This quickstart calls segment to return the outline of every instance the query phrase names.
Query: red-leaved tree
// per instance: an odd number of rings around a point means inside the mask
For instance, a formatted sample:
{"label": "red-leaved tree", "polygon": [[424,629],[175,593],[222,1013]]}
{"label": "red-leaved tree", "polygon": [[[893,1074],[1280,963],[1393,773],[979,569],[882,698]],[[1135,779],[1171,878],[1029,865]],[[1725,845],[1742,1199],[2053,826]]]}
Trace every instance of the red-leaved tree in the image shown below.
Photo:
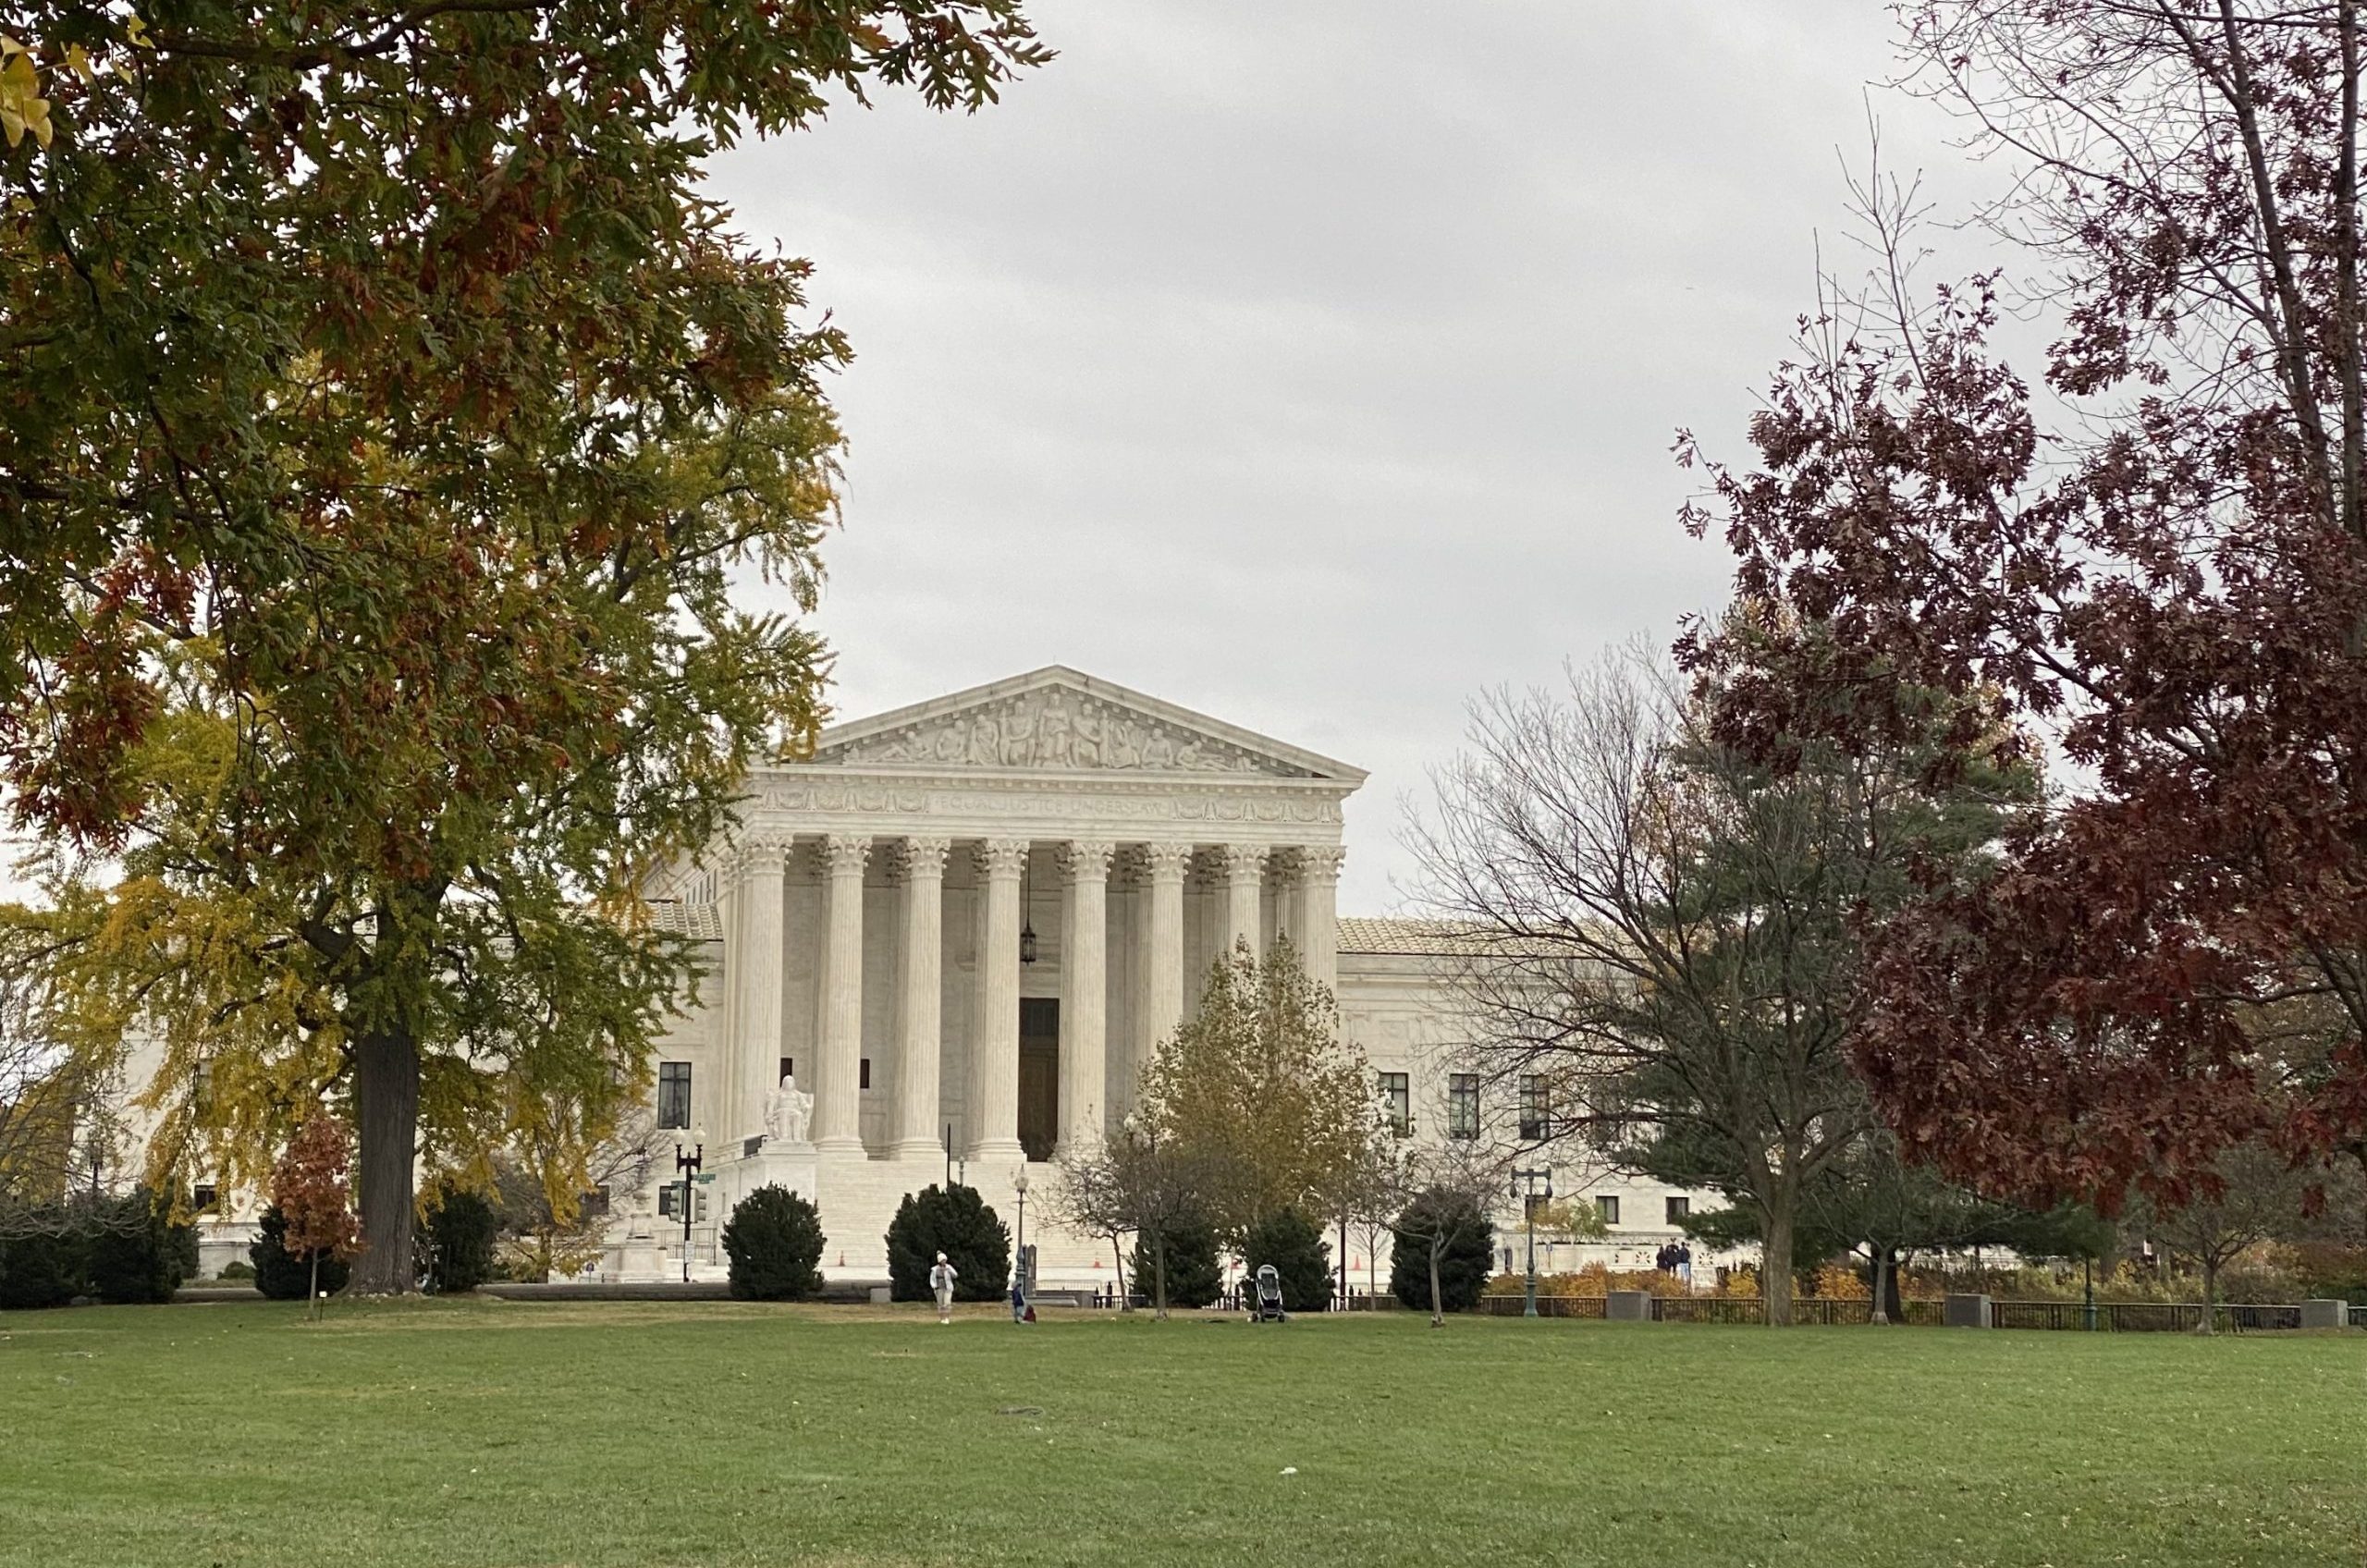
{"label": "red-leaved tree", "polygon": [[[1885,262],[1865,292],[1828,298],[1752,423],[1753,465],[1709,467],[1712,495],[1690,521],[1723,532],[1736,555],[1746,649],[1727,627],[1696,631],[1685,655],[1753,675],[1722,683],[1723,735],[1768,754],[1808,733],[1864,741],[1896,724],[1892,693],[1933,686],[1967,698],[1966,729],[2002,724],[2054,747],[2067,783],[2054,809],[2014,834],[2002,875],[1910,912],[1879,933],[1874,1010],[1859,1039],[1859,1063],[1908,1150],[2004,1196],[2121,1201],[2132,1183],[2171,1205],[2218,1194],[2221,1153],[2260,1135],[2298,1164],[2367,1143],[2367,396],[2362,396],[2358,157],[2361,45],[2356,0],[1910,0],[1898,7],[1920,86],[1965,114],[1978,140],[2023,176],[1991,216],[2034,262],[2018,291],[2053,311],[2060,334],[2027,376],[1999,345],[2003,282],[1991,276],[1923,300],[1905,278],[1907,202],[1877,185],[1858,191]],[[1781,631],[1802,619],[1831,631],[1811,657]]]}
{"label": "red-leaved tree", "polygon": [[283,1244],[289,1253],[310,1258],[312,1272],[306,1296],[314,1316],[319,1310],[318,1273],[321,1257],[349,1258],[360,1248],[361,1228],[352,1206],[350,1140],[342,1123],[325,1114],[315,1114],[300,1126],[275,1169],[269,1194],[286,1221]]}

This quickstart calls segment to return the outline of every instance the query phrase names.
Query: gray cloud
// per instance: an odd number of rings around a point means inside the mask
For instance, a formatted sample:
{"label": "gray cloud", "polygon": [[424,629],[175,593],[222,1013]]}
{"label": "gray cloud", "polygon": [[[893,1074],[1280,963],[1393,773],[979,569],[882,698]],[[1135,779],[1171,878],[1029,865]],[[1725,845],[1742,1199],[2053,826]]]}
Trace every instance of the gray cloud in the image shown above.
{"label": "gray cloud", "polygon": [[[824,628],[840,652],[838,708],[853,716],[1061,661],[1372,768],[1350,818],[1346,910],[1388,907],[1400,796],[1458,743],[1466,698],[1486,684],[1552,680],[1561,662],[1718,603],[1727,570],[1722,549],[1685,538],[1674,516],[1693,484],[1668,455],[1680,424],[1739,459],[1750,403],[1812,295],[1815,231],[1839,226],[1842,154],[1865,146],[1864,82],[1890,71],[1888,21],[1880,0],[1560,0],[1453,5],[1355,0],[1288,5],[1038,0],[1030,9],[1062,57],[975,118],[936,116],[901,99],[717,161],[712,184],[748,232],[816,262],[816,297],[852,336],[860,359],[835,389],[852,440],[846,531],[831,540]],[[1924,105],[1883,99],[1885,140],[1899,159],[1944,160],[1944,122]]]}

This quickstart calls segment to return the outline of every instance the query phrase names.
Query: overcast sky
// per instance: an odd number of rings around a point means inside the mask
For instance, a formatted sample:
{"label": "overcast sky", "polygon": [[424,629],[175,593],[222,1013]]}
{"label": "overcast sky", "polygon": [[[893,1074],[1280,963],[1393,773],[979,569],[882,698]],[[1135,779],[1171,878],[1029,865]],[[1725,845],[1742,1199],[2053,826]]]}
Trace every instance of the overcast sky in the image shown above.
{"label": "overcast sky", "polygon": [[[1485,686],[1554,680],[1563,663],[1718,604],[1728,574],[1722,546],[1686,539],[1674,516],[1693,485],[1668,450],[1679,425],[1740,459],[1746,417],[1812,292],[1818,231],[1831,259],[1844,221],[1841,158],[1864,154],[1867,82],[1891,73],[1891,36],[1882,0],[1303,0],[1291,4],[1034,0],[1028,10],[1061,57],[975,117],[933,116],[902,97],[719,160],[712,181],[747,232],[816,262],[815,297],[852,336],[859,359],[833,390],[852,439],[844,533],[831,537],[822,628],[839,651],[836,710],[847,718],[1060,662],[1369,768],[1373,778],[1350,805],[1343,913],[1388,913],[1407,876],[1399,805],[1460,742],[1466,699]],[[1932,109],[1878,95],[1887,155],[1958,182]]]}

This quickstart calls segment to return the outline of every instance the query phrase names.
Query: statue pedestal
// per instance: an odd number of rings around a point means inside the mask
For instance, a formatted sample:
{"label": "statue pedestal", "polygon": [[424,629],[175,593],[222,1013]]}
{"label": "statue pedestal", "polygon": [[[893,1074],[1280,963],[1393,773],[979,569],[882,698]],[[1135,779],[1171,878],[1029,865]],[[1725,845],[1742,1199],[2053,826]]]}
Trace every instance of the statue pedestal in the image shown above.
{"label": "statue pedestal", "polygon": [[779,1185],[818,1206],[817,1152],[810,1141],[789,1142],[766,1138],[754,1154],[743,1154],[727,1160],[710,1163],[716,1179],[708,1189],[710,1221],[719,1227],[744,1196],[763,1186]]}

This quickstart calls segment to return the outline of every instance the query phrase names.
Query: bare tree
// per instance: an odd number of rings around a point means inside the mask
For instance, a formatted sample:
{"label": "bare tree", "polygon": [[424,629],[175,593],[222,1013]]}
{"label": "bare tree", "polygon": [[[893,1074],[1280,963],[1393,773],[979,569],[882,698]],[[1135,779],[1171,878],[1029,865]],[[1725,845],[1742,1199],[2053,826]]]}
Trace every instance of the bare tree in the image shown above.
{"label": "bare tree", "polygon": [[2206,1191],[2180,1207],[2146,1207],[2144,1227],[2176,1256],[2189,1261],[2201,1275],[2205,1301],[2201,1332],[2213,1332],[2219,1276],[2226,1267],[2260,1243],[2297,1234],[2302,1223],[2305,1194],[2316,1174],[2257,1142],[2229,1149],[2217,1162],[2215,1191]]}
{"label": "bare tree", "polygon": [[1181,1224],[1205,1219],[1220,1174],[1206,1150],[1165,1132],[1158,1119],[1137,1113],[1101,1145],[1063,1158],[1053,1199],[1058,1210],[1074,1228],[1098,1235],[1138,1234],[1148,1250],[1155,1317],[1168,1317],[1166,1237]]}
{"label": "bare tree", "polygon": [[1491,1213],[1503,1190],[1515,1152],[1508,1146],[1451,1138],[1442,1145],[1417,1150],[1398,1167],[1399,1207],[1391,1228],[1393,1248],[1414,1248],[1423,1256],[1427,1268],[1431,1327],[1444,1326],[1441,1261],[1461,1243],[1476,1238],[1491,1229]]}
{"label": "bare tree", "polygon": [[1928,885],[1913,878],[1950,873],[1995,836],[1996,775],[1968,769],[1949,796],[1936,800],[1921,787],[1913,744],[1858,757],[1803,745],[1784,770],[1755,764],[1706,733],[1701,705],[1667,663],[1639,643],[1570,674],[1565,693],[1491,694],[1475,704],[1467,751],[1436,777],[1436,812],[1409,835],[1424,871],[1423,901],[1441,925],[1449,970],[1467,1001],[1470,1057],[1498,1081],[1535,1073],[1553,1086],[1555,1136],[1583,1135],[1669,1180],[1724,1189],[1757,1213],[1763,1239],[1769,1321],[1789,1322],[1794,1231],[1802,1192],[1875,1124],[1846,1051],[1865,1009],[1858,967],[1860,924]]}

